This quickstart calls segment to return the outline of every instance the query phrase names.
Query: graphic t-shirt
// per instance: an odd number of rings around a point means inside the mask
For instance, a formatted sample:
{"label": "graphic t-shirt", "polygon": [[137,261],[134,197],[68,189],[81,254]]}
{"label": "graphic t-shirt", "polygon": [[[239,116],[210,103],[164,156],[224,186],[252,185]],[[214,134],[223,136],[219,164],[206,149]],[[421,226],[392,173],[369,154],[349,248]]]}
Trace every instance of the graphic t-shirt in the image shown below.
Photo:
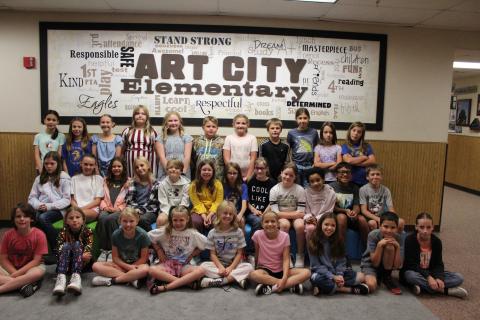
{"label": "graphic t-shirt", "polygon": [[208,234],[208,241],[206,245],[206,249],[214,250],[221,263],[225,266],[229,266],[232,262],[237,253],[238,250],[246,246],[245,238],[241,229],[240,228],[232,229],[225,231],[221,231],[214,228]]}
{"label": "graphic t-shirt", "polygon": [[48,248],[45,234],[39,228],[32,227],[30,232],[26,235],[21,235],[17,230],[12,228],[6,232],[3,238],[0,249],[0,254],[4,254],[7,255],[8,259],[18,271],[19,269],[34,259],[35,255],[43,255],[48,253]]}

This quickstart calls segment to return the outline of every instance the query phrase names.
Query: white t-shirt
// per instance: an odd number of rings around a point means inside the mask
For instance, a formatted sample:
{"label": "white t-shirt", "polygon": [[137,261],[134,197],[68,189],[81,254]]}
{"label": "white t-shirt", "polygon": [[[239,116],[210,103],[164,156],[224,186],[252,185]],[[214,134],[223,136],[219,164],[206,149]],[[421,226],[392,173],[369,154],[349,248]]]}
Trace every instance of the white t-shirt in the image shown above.
{"label": "white t-shirt", "polygon": [[166,256],[170,260],[176,260],[181,263],[185,263],[188,258],[196,248],[204,250],[207,242],[207,238],[196,230],[191,228],[180,231],[172,229],[171,235],[166,234],[166,228],[164,225],[163,227],[147,232],[152,242],[162,247]]}
{"label": "white t-shirt", "polygon": [[99,197],[100,198],[104,198],[103,179],[101,176],[97,175],[86,176],[82,174],[78,174],[72,178],[71,193],[75,196],[75,200],[76,200],[79,207],[82,207],[91,202],[95,198]]}
{"label": "white t-shirt", "polygon": [[231,158],[230,162],[238,163],[242,171],[242,176],[245,177],[249,166],[250,160],[250,152],[258,152],[258,146],[256,137],[250,134],[245,134],[247,135],[241,137],[235,134],[226,136],[223,148],[225,150],[230,150],[231,154]]}

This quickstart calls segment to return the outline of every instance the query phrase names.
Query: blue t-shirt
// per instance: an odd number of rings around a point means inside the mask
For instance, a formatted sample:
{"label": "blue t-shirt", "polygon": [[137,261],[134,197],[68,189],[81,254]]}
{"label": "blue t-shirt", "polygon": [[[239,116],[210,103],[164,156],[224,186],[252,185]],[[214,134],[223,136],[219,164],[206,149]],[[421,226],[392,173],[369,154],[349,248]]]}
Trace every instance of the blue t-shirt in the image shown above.
{"label": "blue t-shirt", "polygon": [[289,131],[287,137],[287,141],[292,151],[292,160],[298,165],[305,167],[310,167],[313,165],[314,157],[314,148],[319,142],[319,138],[318,134],[316,130],[312,128],[308,128],[304,132],[297,129],[293,129]]}
{"label": "blue t-shirt", "polygon": [[[353,157],[357,157],[363,155],[369,156],[373,154],[373,150],[370,144],[367,144],[366,152],[365,153],[361,150],[359,145],[353,145],[353,147],[349,147],[346,143],[342,145],[342,156],[348,154],[349,154]],[[352,165],[352,182],[360,186],[364,185],[368,182],[366,179],[366,168],[361,166]]]}
{"label": "blue t-shirt", "polygon": [[243,200],[248,201],[248,188],[246,184],[242,182],[242,194],[238,195],[236,191],[235,193],[233,189],[227,185],[224,185],[224,199],[234,203],[238,213],[241,209]]}
{"label": "blue t-shirt", "polygon": [[62,145],[62,159],[65,160],[67,166],[68,174],[72,177],[77,174],[81,172],[80,164],[81,160],[85,154],[91,154],[92,150],[92,144],[89,140],[85,149],[82,148],[82,141],[73,141],[69,151],[67,149],[67,145],[66,143]]}

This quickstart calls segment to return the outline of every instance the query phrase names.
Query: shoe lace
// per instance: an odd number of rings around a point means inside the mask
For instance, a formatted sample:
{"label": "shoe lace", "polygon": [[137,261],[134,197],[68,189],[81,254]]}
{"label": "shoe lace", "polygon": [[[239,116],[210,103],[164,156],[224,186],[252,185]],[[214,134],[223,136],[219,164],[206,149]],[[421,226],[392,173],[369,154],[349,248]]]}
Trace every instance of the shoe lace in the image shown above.
{"label": "shoe lace", "polygon": [[208,287],[222,287],[222,279],[216,279],[212,281],[211,280],[208,284]]}
{"label": "shoe lace", "polygon": [[271,294],[272,290],[270,286],[264,286],[262,289],[263,294],[267,295],[270,294]]}

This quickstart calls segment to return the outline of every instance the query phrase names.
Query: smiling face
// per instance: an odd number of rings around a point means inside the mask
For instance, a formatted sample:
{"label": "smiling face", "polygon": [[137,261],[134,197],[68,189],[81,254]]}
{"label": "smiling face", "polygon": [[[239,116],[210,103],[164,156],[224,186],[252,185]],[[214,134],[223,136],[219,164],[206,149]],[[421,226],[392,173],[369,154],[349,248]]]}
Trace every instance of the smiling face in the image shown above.
{"label": "smiling face", "polygon": [[178,116],[174,114],[171,114],[167,120],[167,124],[168,132],[171,133],[176,133],[179,129],[181,124],[180,120]]}
{"label": "smiling face", "polygon": [[31,227],[31,225],[32,219],[21,210],[22,209],[17,208],[15,213],[14,222],[15,226],[18,231],[23,233],[28,231]]}
{"label": "smiling face", "polygon": [[178,231],[182,231],[186,229],[189,218],[187,214],[183,212],[173,211],[172,212],[172,226],[174,230]]}
{"label": "smiling face", "polygon": [[263,227],[265,233],[269,238],[274,237],[278,234],[279,230],[279,224],[278,219],[275,213],[271,212],[266,212],[262,217],[262,229]]}
{"label": "smiling face", "polygon": [[235,212],[234,212],[229,208],[228,207],[223,210],[217,213],[219,218],[220,224],[223,229],[230,228],[228,227],[232,226],[233,222],[236,217]]}
{"label": "smiling face", "polygon": [[200,177],[203,182],[203,183],[207,183],[212,179],[213,175],[213,169],[209,164],[205,164],[201,167],[200,172]]}
{"label": "smiling face", "polygon": [[334,219],[330,218],[327,218],[322,222],[322,226],[321,224],[322,231],[327,238],[331,237],[335,232],[336,228],[336,223]]}
{"label": "smiling face", "polygon": [[140,161],[135,161],[135,172],[140,179],[147,179],[150,173],[150,166],[148,162],[138,160]]}
{"label": "smiling face", "polygon": [[77,211],[71,211],[68,214],[67,218],[66,216],[66,223],[70,228],[72,231],[76,231],[80,230],[80,229],[84,223],[84,219],[81,213]]}
{"label": "smiling face", "polygon": [[207,121],[202,127],[204,131],[205,137],[208,139],[212,139],[216,134],[218,130],[218,126],[213,122],[211,121]]}
{"label": "smiling face", "polygon": [[86,176],[90,176],[94,174],[95,167],[96,163],[95,164],[95,159],[90,157],[91,156],[84,156],[80,164],[82,173]]}
{"label": "smiling face", "polygon": [[59,123],[59,119],[53,114],[48,114],[44,119],[44,124],[48,132],[53,132],[58,124]]}
{"label": "smiling face", "polygon": [[76,120],[71,123],[71,131],[73,136],[75,140],[80,139],[82,138],[84,127],[82,122]]}
{"label": "smiling face", "polygon": [[109,116],[102,116],[100,119],[100,126],[103,133],[107,135],[111,133],[112,127],[113,129],[114,124],[112,120]]}
{"label": "smiling face", "polygon": [[417,223],[415,227],[417,234],[418,239],[422,241],[429,241],[433,232],[434,228],[433,221],[429,219],[423,218],[425,219],[421,219],[417,220]]}
{"label": "smiling face", "polygon": [[367,176],[367,180],[375,187],[379,187],[381,185],[382,179],[382,174],[380,170],[372,169],[374,170],[370,170]]}
{"label": "smiling face", "polygon": [[171,182],[177,182],[180,178],[182,171],[181,169],[176,166],[172,165],[171,165],[167,167],[167,174]]}
{"label": "smiling face", "polygon": [[117,180],[119,180],[121,177],[124,169],[123,165],[120,161],[116,160],[114,160],[111,165],[112,167],[112,171],[113,177]]}
{"label": "smiling face", "polygon": [[316,173],[312,174],[310,174],[309,178],[308,176],[309,186],[310,186],[312,190],[317,191],[317,192],[322,190],[324,186],[324,180],[321,176],[320,174]]}
{"label": "smiling face", "polygon": [[336,174],[337,180],[340,184],[347,185],[351,180],[351,169],[350,169],[346,167],[339,167],[341,168],[337,168],[337,170]]}
{"label": "smiling face", "polygon": [[264,162],[260,162],[255,164],[254,169],[255,175],[258,180],[263,181],[267,178],[267,164]]}
{"label": "smiling face", "polygon": [[397,233],[398,227],[395,221],[389,220],[385,220],[381,223],[380,227],[380,231],[384,238],[393,238],[396,233]]}
{"label": "smiling face", "polygon": [[309,118],[307,114],[303,113],[302,113],[296,117],[296,120],[298,127],[299,130],[305,130],[308,128],[309,122]]}
{"label": "smiling face", "polygon": [[281,173],[281,179],[283,187],[288,188],[292,186],[295,182],[296,176],[295,171],[291,168],[285,168]]}
{"label": "smiling face", "polygon": [[128,215],[121,215],[120,219],[120,223],[122,227],[123,232],[128,236],[131,236],[135,234],[136,227],[138,224],[138,218],[137,220],[134,216]]}
{"label": "smiling face", "polygon": [[248,121],[246,118],[242,117],[237,117],[234,121],[233,126],[235,130],[235,133],[239,136],[243,136],[247,133],[248,125]]}

